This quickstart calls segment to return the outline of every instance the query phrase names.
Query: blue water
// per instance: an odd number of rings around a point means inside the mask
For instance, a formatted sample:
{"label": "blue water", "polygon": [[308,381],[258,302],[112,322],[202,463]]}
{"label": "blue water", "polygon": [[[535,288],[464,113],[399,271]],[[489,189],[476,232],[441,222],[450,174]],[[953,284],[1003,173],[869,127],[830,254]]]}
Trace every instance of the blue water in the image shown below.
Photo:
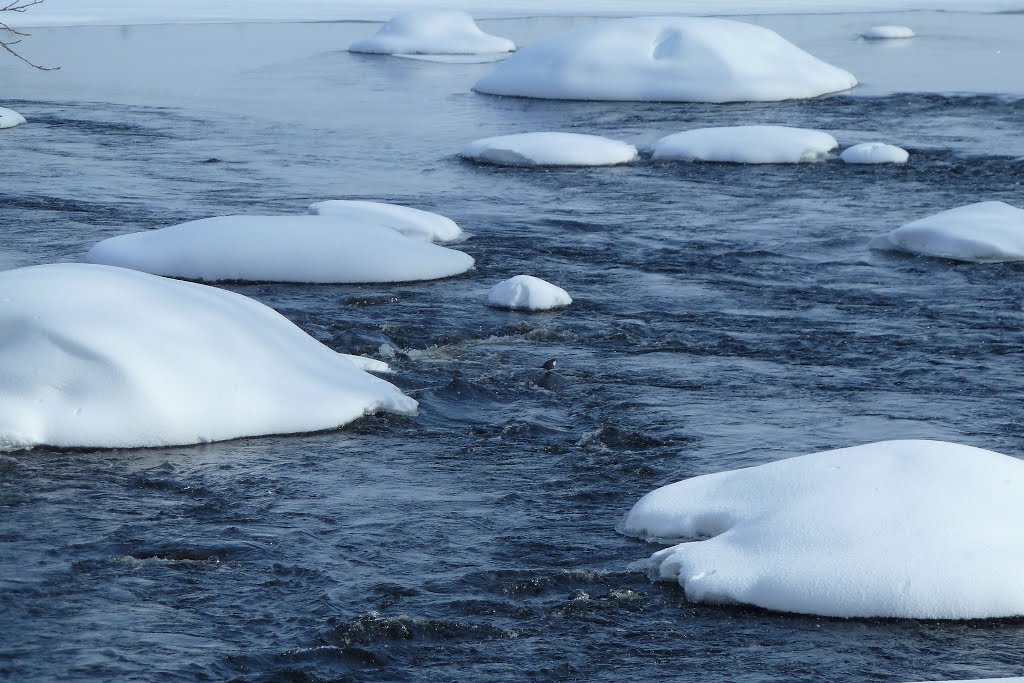
{"label": "blue water", "polygon": [[[895,681],[1020,675],[1024,622],[847,621],[687,603],[678,585],[656,584],[626,566],[657,548],[616,534],[613,526],[640,495],[662,484],[709,472],[886,438],[943,438],[1020,456],[1024,282],[1021,264],[973,265],[872,253],[869,238],[914,218],[982,199],[1021,204],[1023,101],[1006,95],[873,92],[860,93],[798,103],[725,106],[515,101],[472,94],[468,86],[494,65],[444,65],[350,55],[342,50],[366,25],[313,25],[39,29],[31,44],[65,66],[60,75],[38,74],[4,63],[8,105],[26,114],[31,124],[0,133],[0,267],[78,260],[102,237],[223,213],[300,213],[312,200],[364,197],[441,211],[474,235],[460,247],[477,258],[477,270],[453,280],[398,286],[231,286],[276,308],[331,348],[388,359],[395,383],[421,402],[417,417],[374,416],[339,431],[146,451],[33,451],[0,455],[0,677],[13,680],[468,681]],[[775,122],[831,130],[845,143],[881,137],[911,150],[907,166],[853,167],[834,161],[796,167],[642,163],[627,167],[583,170],[514,170],[474,166],[455,156],[465,142],[485,135],[547,129],[596,133],[643,143],[686,127]],[[524,271],[554,281],[574,295],[572,308],[526,316],[483,306],[489,285]],[[513,38],[553,30],[571,22],[551,19],[508,22]],[[203,70],[215,44],[236,47]],[[540,369],[556,357],[556,375]]]}

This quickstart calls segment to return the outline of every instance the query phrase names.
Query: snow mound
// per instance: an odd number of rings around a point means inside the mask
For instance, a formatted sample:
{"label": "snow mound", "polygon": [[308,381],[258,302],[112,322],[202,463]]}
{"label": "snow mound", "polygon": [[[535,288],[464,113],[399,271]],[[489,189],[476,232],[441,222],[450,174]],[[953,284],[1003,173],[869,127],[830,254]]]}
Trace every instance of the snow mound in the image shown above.
{"label": "snow mound", "polygon": [[812,454],[744,469],[701,476],[664,487],[646,495],[630,511],[619,528],[625,534],[649,538],[712,538],[680,544],[657,552],[645,563],[657,578],[678,581],[691,601],[750,604],[778,611],[840,617],[876,617],[950,619],[996,618],[1024,615],[1024,527],[1018,523],[1024,513],[1024,461],[974,447],[934,441],[888,441]]}
{"label": "snow mound", "polygon": [[517,310],[544,311],[567,306],[572,303],[572,299],[565,290],[541,279],[527,275],[517,275],[496,285],[488,293],[488,303],[496,307]]}
{"label": "snow mound", "polygon": [[255,435],[293,433],[335,428],[378,410],[412,414],[418,405],[392,385],[359,369],[351,356],[333,352],[273,310],[247,297],[214,287],[171,280],[120,268],[83,264],[59,264],[28,267],[0,273],[0,367],[0,451],[37,446],[123,448],[192,444]]}
{"label": "snow mound", "polygon": [[492,63],[502,61],[508,58],[509,53],[480,53],[482,54],[464,55],[435,55],[413,54],[394,54],[393,57],[416,61],[430,62],[444,64],[481,64]]}
{"label": "snow mound", "polygon": [[841,153],[840,158],[847,164],[875,164],[892,163],[901,164],[907,162],[909,155],[907,151],[899,147],[883,143],[874,142],[858,144],[850,147]]}
{"label": "snow mound", "polygon": [[315,203],[309,206],[308,213],[315,215],[335,216],[357,222],[368,222],[384,225],[395,230],[408,237],[433,242],[452,242],[464,238],[465,234],[455,222],[445,216],[409,207],[389,203],[355,200],[330,200]]}
{"label": "snow mound", "polygon": [[833,136],[820,131],[780,126],[738,126],[688,130],[661,138],[655,142],[653,149],[653,160],[664,160],[706,161],[757,164],[814,162],[825,159],[830,151],[838,147],[838,143]]}
{"label": "snow mound", "polygon": [[730,20],[692,17],[645,17],[607,21],[561,33],[526,47],[499,65],[496,70],[476,83],[475,91],[497,95],[573,100],[721,102],[752,101],[774,101],[812,97],[847,90],[858,84],[853,75],[814,57],[767,28]]}
{"label": "snow mound", "polygon": [[487,34],[480,29],[469,14],[460,11],[438,10],[417,10],[394,18],[383,25],[374,36],[355,43],[348,50],[352,52],[382,54],[429,54],[456,55],[511,52],[516,49],[515,43],[507,39]]}
{"label": "snow mound", "polygon": [[330,216],[302,216],[224,216],[193,221],[161,229],[118,236],[99,242],[87,253],[88,262],[131,268],[155,274],[204,281],[258,281],[324,283],[381,283],[429,280],[459,275],[474,265],[473,258],[464,253],[405,236],[387,226]]}
{"label": "snow mound", "polygon": [[471,143],[463,149],[460,156],[477,162],[508,166],[600,166],[630,163],[638,157],[637,148],[627,143],[599,136],[571,133],[547,132],[528,133],[486,138]]}
{"label": "snow mound", "polygon": [[870,40],[901,39],[912,38],[916,35],[910,27],[895,25],[882,25],[870,28],[862,33],[862,37]]}
{"label": "snow mound", "polygon": [[26,123],[26,119],[19,113],[13,110],[1,107],[0,108],[0,129],[10,128],[22,124]]}
{"label": "snow mound", "polygon": [[876,237],[869,245],[872,249],[904,252],[932,257],[974,262],[991,262],[1024,260],[1024,210],[998,201],[987,201],[955,208],[906,224],[884,235]]}

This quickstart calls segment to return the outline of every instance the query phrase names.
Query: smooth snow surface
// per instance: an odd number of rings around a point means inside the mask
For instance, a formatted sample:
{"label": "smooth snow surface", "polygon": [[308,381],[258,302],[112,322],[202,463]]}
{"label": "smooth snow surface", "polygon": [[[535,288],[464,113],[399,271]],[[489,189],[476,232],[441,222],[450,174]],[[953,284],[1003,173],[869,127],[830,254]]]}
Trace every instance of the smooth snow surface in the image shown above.
{"label": "smooth snow surface", "polygon": [[863,143],[852,146],[841,153],[840,157],[846,164],[864,164],[905,163],[909,158],[909,153],[900,147],[883,143],[873,142],[871,143]]}
{"label": "smooth snow surface", "polygon": [[10,128],[22,124],[26,123],[26,119],[19,113],[10,109],[0,107],[0,129]]}
{"label": "smooth snow surface", "polygon": [[576,100],[729,102],[742,101],[773,101],[812,97],[850,89],[858,83],[853,75],[813,57],[768,28],[726,19],[670,17],[651,17],[606,21],[565,32],[530,45],[500,64],[494,72],[476,83],[475,91],[497,95]]}
{"label": "smooth snow surface", "polygon": [[314,203],[308,207],[309,214],[340,217],[355,222],[366,222],[384,225],[397,231],[408,237],[433,242],[452,242],[463,238],[465,234],[455,222],[445,216],[409,207],[387,203],[357,200],[331,200]]}
{"label": "smooth snow surface", "polygon": [[865,38],[874,40],[883,39],[903,39],[915,37],[914,31],[910,28],[905,26],[890,25],[874,26],[866,31],[861,35]]}
{"label": "smooth snow surface", "polygon": [[823,160],[838,144],[834,137],[821,131],[780,126],[737,126],[694,129],[667,136],[656,141],[653,148],[653,159],[761,164],[813,162]]}
{"label": "smooth snow surface", "polygon": [[1013,261],[1024,260],[1024,211],[1000,201],[987,201],[959,207],[908,223],[886,234],[875,238],[869,246],[874,249],[906,252],[925,256],[975,262]]}
{"label": "smooth snow surface", "polygon": [[356,52],[382,54],[427,54],[456,55],[511,52],[516,49],[515,43],[507,39],[487,34],[480,29],[469,14],[461,11],[429,10],[419,10],[393,18],[382,26],[374,36],[357,42],[350,46],[349,51]]}
{"label": "smooth snow surface", "polygon": [[599,136],[571,133],[547,132],[534,132],[481,139],[467,145],[460,154],[464,157],[482,163],[510,166],[599,166],[629,163],[637,158],[637,149],[631,144]]}
{"label": "smooth snow surface", "polygon": [[99,242],[88,252],[87,261],[125,267],[161,275],[207,281],[265,281],[319,283],[387,283],[438,279],[463,273],[473,266],[473,258],[464,253],[405,236],[387,226],[331,216],[224,216],[193,221],[161,229],[118,236]]}
{"label": "smooth snow surface", "polygon": [[749,468],[697,477],[666,486],[643,497],[628,514],[619,529],[626,534],[648,538],[712,538],[684,543],[656,552],[647,563],[654,576],[680,582],[691,601],[749,604],[778,611],[841,617],[878,617],[948,619],[997,618],[1024,614],[1024,461],[983,449],[936,441],[889,441],[807,455]]}
{"label": "smooth snow surface", "polygon": [[565,290],[541,279],[527,275],[517,275],[496,285],[488,293],[488,304],[497,307],[518,310],[543,311],[567,306],[572,303],[572,299]]}
{"label": "smooth snow surface", "polygon": [[335,428],[378,410],[410,414],[418,404],[390,384],[359,369],[351,356],[335,353],[271,309],[251,299],[222,289],[162,278],[130,270],[88,264],[58,264],[23,268],[0,273],[0,327],[5,333],[0,354],[0,449],[7,450],[38,446],[123,448],[190,444],[255,435],[302,432]]}

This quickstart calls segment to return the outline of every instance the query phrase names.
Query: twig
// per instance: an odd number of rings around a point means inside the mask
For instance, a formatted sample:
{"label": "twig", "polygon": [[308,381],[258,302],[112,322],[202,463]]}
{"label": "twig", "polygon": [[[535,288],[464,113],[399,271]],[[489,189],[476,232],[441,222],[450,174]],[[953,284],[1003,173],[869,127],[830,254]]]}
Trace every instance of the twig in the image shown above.
{"label": "twig", "polygon": [[[17,38],[13,40],[6,40],[0,39],[0,48],[32,67],[42,71],[50,71],[57,70],[61,67],[45,67],[35,63],[24,57],[12,47],[21,42],[24,37],[28,37],[30,34],[14,29],[5,22],[0,21],[0,33],[7,33]],[[0,7],[0,12],[23,12],[32,7],[40,4],[45,0],[12,0],[7,4]]]}

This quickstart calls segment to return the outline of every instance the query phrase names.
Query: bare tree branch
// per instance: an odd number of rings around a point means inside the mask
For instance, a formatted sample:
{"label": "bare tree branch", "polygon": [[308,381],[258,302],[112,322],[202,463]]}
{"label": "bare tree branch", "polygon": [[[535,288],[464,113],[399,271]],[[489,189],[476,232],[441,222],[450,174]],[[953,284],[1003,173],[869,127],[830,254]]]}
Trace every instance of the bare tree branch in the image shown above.
{"label": "bare tree branch", "polygon": [[31,7],[42,3],[45,0],[15,0],[4,6],[0,7],[0,11],[9,11],[22,12]]}
{"label": "bare tree branch", "polygon": [[[31,35],[15,29],[0,20],[0,48],[16,58],[34,68],[44,71],[53,71],[61,67],[45,67],[35,63],[24,57],[12,46],[19,44],[24,37]],[[32,7],[40,4],[45,0],[9,0],[6,5],[0,4],[0,12],[23,12]],[[5,39],[8,35],[14,37]],[[1,4],[6,0],[0,0]]]}

